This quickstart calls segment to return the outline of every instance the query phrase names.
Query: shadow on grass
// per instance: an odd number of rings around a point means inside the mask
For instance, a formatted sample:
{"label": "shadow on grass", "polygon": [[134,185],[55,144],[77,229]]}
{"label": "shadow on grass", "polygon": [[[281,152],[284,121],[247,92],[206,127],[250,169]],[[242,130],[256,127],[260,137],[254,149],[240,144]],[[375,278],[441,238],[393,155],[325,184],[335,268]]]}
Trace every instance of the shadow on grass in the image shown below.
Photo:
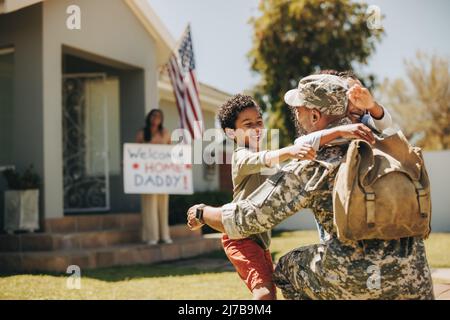
{"label": "shadow on grass", "polygon": [[[215,251],[210,253],[193,258],[162,262],[157,264],[145,265],[119,266],[104,268],[81,270],[81,276],[83,277],[109,282],[113,282],[144,278],[158,278],[180,276],[200,275],[207,273],[213,273],[234,272],[228,268],[225,267],[228,261],[223,251]],[[24,275],[48,276],[61,277],[65,278],[69,275],[65,273],[45,272],[29,272]],[[0,273],[0,278],[3,278],[25,274],[21,273]]]}
{"label": "shadow on grass", "polygon": [[[209,273],[210,274],[232,272],[236,272],[223,251],[216,251],[211,253],[191,259],[186,259],[150,265],[127,266],[88,270],[84,272],[83,276],[103,281],[112,282],[144,278],[156,278],[198,275]],[[277,251],[271,252],[273,262],[275,255],[280,253]],[[213,266],[208,266],[208,262],[213,262]]]}
{"label": "shadow on grass", "polygon": [[[228,260],[223,250],[219,250],[199,256],[187,259],[164,262],[148,265],[117,266],[113,267],[85,270],[81,270],[81,277],[96,279],[102,281],[113,282],[143,278],[158,278],[180,276],[185,276],[198,275],[208,273],[212,273],[235,272],[234,268]],[[65,278],[69,275],[65,273],[41,272],[29,272],[25,275],[45,275]],[[285,231],[273,231],[271,235],[275,238],[287,238],[292,233]],[[0,278],[2,278],[19,275],[24,275],[23,273],[4,273],[0,272]],[[272,259],[275,263],[275,257],[281,252],[274,249],[271,251]]]}

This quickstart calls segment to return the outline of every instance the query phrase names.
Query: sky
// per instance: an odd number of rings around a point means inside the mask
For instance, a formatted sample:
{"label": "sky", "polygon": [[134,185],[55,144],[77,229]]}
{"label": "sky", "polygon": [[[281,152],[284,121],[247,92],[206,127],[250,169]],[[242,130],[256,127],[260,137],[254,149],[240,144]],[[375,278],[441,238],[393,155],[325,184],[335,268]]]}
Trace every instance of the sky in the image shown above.
{"label": "sky", "polygon": [[[166,26],[169,31],[176,40],[180,38],[187,24],[191,24],[198,78],[202,82],[232,94],[238,93],[250,88],[258,82],[258,76],[251,71],[247,54],[252,45],[252,29],[248,22],[251,17],[258,15],[258,0],[147,0]],[[405,76],[404,59],[413,59],[418,50],[428,53],[434,53],[450,58],[450,0],[374,0],[366,2],[370,5],[377,5],[385,17],[383,24],[386,34],[377,46],[376,51],[369,60],[368,65],[361,68],[362,72],[375,74],[380,81],[387,77],[391,79]]]}

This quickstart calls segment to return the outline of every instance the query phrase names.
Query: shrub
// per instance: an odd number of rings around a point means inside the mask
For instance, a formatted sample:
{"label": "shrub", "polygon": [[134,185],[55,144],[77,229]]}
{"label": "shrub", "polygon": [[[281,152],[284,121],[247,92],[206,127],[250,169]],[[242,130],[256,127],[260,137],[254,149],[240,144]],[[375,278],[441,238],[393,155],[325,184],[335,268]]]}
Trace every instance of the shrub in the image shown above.
{"label": "shrub", "polygon": [[[169,198],[169,219],[170,225],[182,224],[186,224],[186,214],[188,209],[193,205],[203,203],[214,206],[220,206],[224,204],[228,203],[232,201],[232,192],[216,191],[209,191],[207,192],[198,192],[191,195],[171,195]],[[203,227],[203,233],[217,232],[208,227]]]}
{"label": "shrub", "polygon": [[16,170],[10,169],[3,171],[3,175],[6,180],[9,190],[22,190],[35,189],[39,188],[40,184],[40,178],[38,174],[34,170],[32,165],[26,169],[22,175],[18,172]]}

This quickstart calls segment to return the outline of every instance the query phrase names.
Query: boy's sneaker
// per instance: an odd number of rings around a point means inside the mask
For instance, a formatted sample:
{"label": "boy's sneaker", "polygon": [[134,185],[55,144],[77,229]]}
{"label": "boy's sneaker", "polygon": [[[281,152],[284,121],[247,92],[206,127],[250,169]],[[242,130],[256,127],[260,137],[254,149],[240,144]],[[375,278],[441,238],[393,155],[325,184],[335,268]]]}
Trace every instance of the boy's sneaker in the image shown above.
{"label": "boy's sneaker", "polygon": [[157,245],[158,243],[158,241],[156,240],[150,240],[146,242],[148,246],[149,245]]}
{"label": "boy's sneaker", "polygon": [[163,239],[162,242],[166,244],[172,244],[173,243],[172,239],[168,238],[170,239]]}

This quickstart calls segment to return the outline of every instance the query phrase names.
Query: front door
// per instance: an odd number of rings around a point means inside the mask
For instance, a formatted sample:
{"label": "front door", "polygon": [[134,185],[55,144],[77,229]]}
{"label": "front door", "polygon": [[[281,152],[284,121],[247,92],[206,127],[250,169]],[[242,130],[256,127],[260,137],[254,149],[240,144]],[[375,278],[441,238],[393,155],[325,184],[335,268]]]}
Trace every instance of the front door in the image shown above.
{"label": "front door", "polygon": [[110,210],[109,188],[108,131],[108,104],[105,74],[65,74],[63,78],[63,147],[64,209],[65,213],[84,212],[97,212]]}

